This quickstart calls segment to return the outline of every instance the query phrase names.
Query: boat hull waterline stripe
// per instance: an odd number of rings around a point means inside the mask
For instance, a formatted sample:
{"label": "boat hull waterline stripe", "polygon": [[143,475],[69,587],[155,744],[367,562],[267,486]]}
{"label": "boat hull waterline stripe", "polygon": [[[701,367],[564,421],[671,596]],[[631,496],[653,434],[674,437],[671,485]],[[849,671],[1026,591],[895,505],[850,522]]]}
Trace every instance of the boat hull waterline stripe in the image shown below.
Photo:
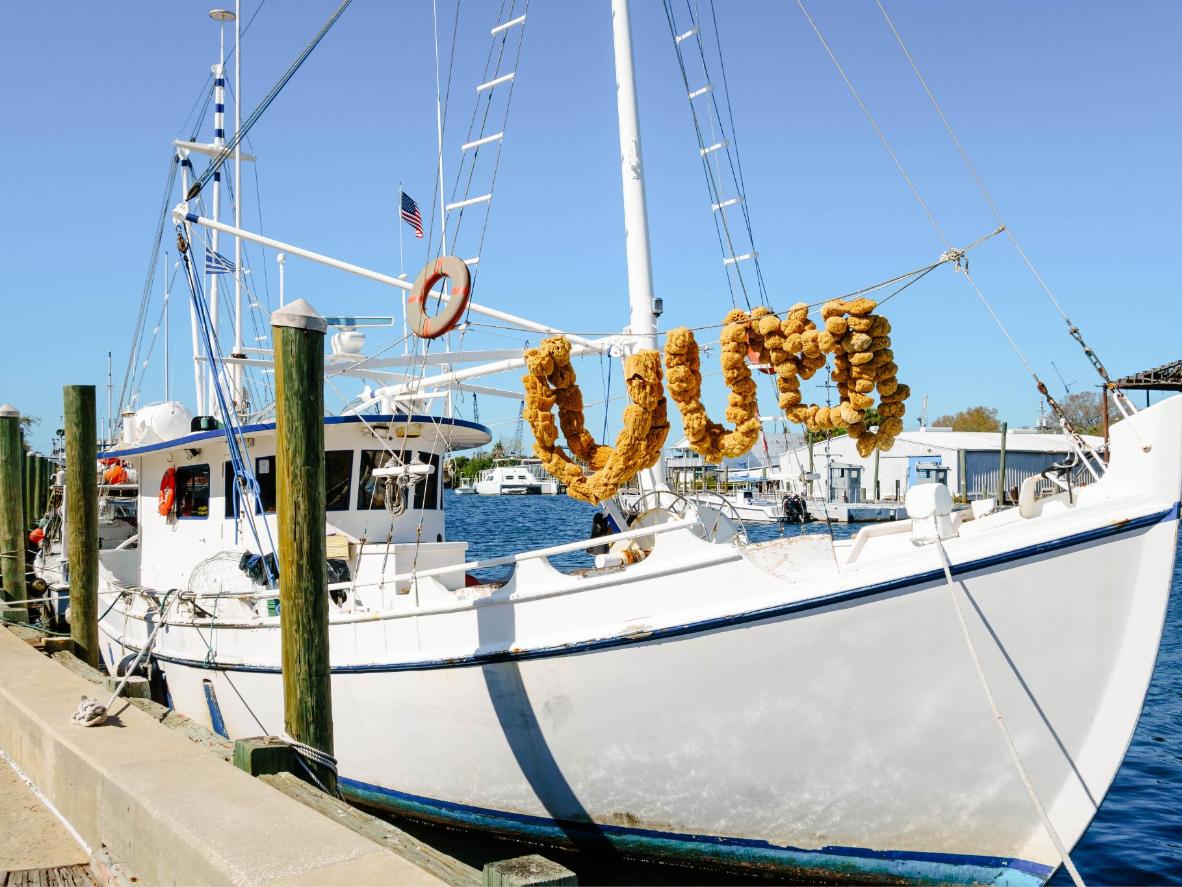
{"label": "boat hull waterline stripe", "polygon": [[[715,618],[650,630],[640,634],[631,634],[526,650],[500,650],[440,660],[400,663],[381,663],[337,666],[330,668],[333,674],[350,673],[410,671],[476,666],[577,654],[635,644],[647,643],[781,617],[898,591],[915,586],[945,581],[942,568],[818,597]],[[1163,522],[1178,520],[1182,503],[1177,502],[1168,509],[1053,540],[953,565],[952,575],[962,576],[1015,561],[1057,552],[1064,549],[1151,527]],[[281,667],[232,663],[212,663],[152,653],[158,661],[202,669],[231,672],[280,673]],[[138,649],[120,641],[128,651]]]}
{"label": "boat hull waterline stripe", "polygon": [[[764,840],[669,832],[632,827],[557,820],[537,816],[500,811],[409,794],[341,776],[339,781],[343,791],[357,800],[408,815],[426,816],[466,826],[513,833],[539,839],[568,840],[581,835],[606,838],[623,849],[684,858],[710,859],[748,865],[803,868],[820,872],[872,874],[887,877],[901,877],[936,883],[983,883],[1042,884],[1055,869],[1040,863],[1014,858],[965,854],[827,846],[815,850],[775,845]],[[1019,877],[1004,878],[1006,872]]]}

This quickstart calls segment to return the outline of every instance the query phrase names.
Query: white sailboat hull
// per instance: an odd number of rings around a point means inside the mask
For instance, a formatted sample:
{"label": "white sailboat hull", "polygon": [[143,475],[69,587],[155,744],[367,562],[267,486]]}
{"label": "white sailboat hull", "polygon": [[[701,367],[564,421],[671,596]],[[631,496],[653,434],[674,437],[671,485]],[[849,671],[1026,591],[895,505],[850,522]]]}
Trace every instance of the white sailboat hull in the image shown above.
{"label": "white sailboat hull", "polygon": [[[651,556],[623,572],[568,577],[541,561],[522,562],[505,586],[474,602],[428,591],[389,619],[334,613],[331,635],[335,747],[345,792],[367,803],[409,813],[604,850],[792,872],[800,876],[945,882],[1042,883],[1059,863],[991,713],[933,546],[914,546],[906,533],[883,538],[836,570],[825,537],[800,537],[743,549],[706,543],[684,530],[662,535]],[[977,654],[1034,788],[1068,847],[1081,837],[1114,777],[1137,722],[1160,639],[1177,543],[1180,411],[1175,404],[1165,417],[1175,430],[1134,472],[1129,459],[1067,506],[1027,520],[1014,509],[976,521],[946,543]],[[168,626],[154,646],[176,708],[239,737],[281,732],[284,725],[278,620]],[[142,618],[117,606],[104,621],[104,654],[113,661],[142,644],[148,628]],[[1131,482],[1161,468],[1160,481]]]}

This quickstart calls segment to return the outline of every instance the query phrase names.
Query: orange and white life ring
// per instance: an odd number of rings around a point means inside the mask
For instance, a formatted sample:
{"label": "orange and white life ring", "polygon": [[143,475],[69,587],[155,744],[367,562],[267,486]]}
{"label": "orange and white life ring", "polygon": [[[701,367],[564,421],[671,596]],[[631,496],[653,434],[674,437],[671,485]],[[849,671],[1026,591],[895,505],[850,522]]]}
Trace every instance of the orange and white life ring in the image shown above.
{"label": "orange and white life ring", "polygon": [[[462,260],[454,256],[443,256],[428,263],[416,279],[407,301],[407,322],[412,331],[421,338],[433,339],[448,333],[459,323],[469,303],[471,279],[468,267]],[[431,289],[445,277],[451,280],[450,297],[435,317],[427,315],[424,307],[426,298]]]}
{"label": "orange and white life ring", "polygon": [[175,501],[176,487],[176,473],[175,468],[170,467],[165,472],[161,479],[158,502],[158,513],[162,516],[168,516],[171,512]]}

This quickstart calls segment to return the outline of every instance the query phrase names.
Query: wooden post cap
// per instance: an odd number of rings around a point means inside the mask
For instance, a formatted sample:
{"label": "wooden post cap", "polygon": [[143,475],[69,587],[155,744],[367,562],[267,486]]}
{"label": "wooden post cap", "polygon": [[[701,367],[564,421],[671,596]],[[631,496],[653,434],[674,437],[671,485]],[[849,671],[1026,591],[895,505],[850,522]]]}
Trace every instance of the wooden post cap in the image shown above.
{"label": "wooden post cap", "polygon": [[327,332],[327,321],[306,300],[299,299],[274,312],[271,317],[271,326],[276,327],[282,327],[302,329],[323,333]]}
{"label": "wooden post cap", "polygon": [[564,887],[578,884],[576,874],[558,863],[553,862],[538,854],[534,854],[507,860],[486,863],[482,873],[485,887]]}
{"label": "wooden post cap", "polygon": [[6,418],[13,417],[19,417],[20,415],[19,410],[9,404],[0,405],[0,417]]}

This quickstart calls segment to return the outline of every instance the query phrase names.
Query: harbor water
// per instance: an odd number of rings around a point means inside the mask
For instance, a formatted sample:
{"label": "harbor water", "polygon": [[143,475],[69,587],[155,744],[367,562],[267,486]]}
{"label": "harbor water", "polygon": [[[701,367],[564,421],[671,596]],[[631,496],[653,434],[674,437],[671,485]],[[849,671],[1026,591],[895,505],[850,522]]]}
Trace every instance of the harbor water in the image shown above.
{"label": "harbor water", "polygon": [[[1123,765],[1099,813],[1072,855],[1086,882],[1093,885],[1177,883],[1182,873],[1182,746],[1177,727],[1182,721],[1182,567],[1176,563],[1166,627],[1158,660],[1141,719]],[[469,539],[469,558],[488,558],[587,538],[595,508],[562,496],[494,497],[458,496],[446,491],[448,539]],[[615,860],[595,860],[547,849],[545,854],[576,871],[582,884],[660,883],[664,884],[721,883],[718,875],[656,865],[644,865]],[[399,821],[399,825],[474,865],[531,852],[529,848],[509,841],[473,840],[439,827]],[[750,526],[747,531],[754,542],[786,534],[830,532],[823,523],[803,526]],[[551,559],[561,570],[589,566],[593,559],[581,552]],[[859,528],[834,524],[833,533],[845,539]],[[1070,884],[1070,878],[1060,869],[1050,884]],[[493,568],[483,578],[504,573],[504,568]],[[754,883],[736,875],[729,883]]]}

